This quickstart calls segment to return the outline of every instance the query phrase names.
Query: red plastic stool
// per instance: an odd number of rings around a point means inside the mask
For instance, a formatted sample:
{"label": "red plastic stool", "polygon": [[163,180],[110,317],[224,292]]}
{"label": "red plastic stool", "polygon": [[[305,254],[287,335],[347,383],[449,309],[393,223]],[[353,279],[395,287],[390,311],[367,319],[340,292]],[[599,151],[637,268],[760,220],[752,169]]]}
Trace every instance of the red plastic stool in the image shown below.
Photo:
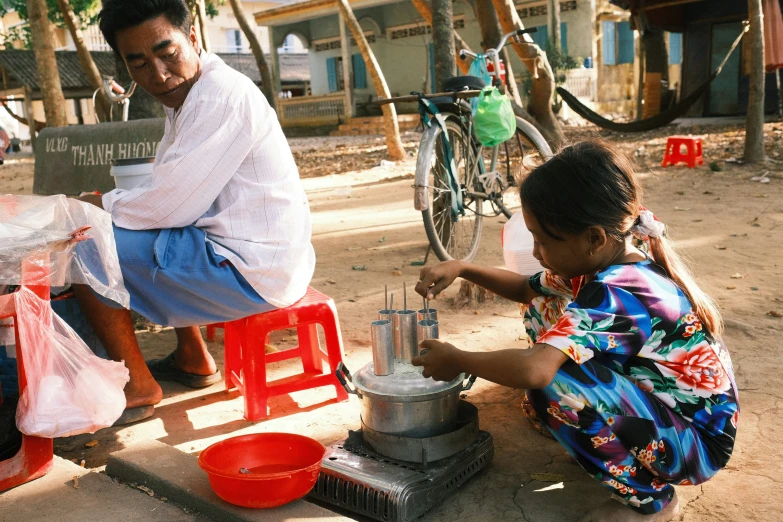
{"label": "red plastic stool", "polygon": [[[309,287],[305,297],[291,306],[225,323],[224,366],[226,390],[237,387],[245,398],[245,419],[251,421],[263,418],[269,415],[267,403],[270,397],[323,386],[334,386],[338,401],[348,400],[347,393],[335,376],[337,365],[342,361],[343,347],[336,308],[333,299]],[[296,327],[298,342],[298,347],[274,353],[265,353],[269,332]],[[267,383],[266,365],[297,357],[302,359],[303,373]],[[319,323],[323,327],[326,341],[326,353],[321,349],[316,327]],[[324,362],[329,368],[324,372]]]}
{"label": "red plastic stool", "polygon": [[[34,437],[23,435],[21,448],[14,457],[0,462],[0,493],[45,475],[53,468],[53,439]],[[33,260],[26,260],[22,265],[23,281],[29,278],[37,282],[48,278],[47,262],[39,263]],[[17,324],[17,319],[14,314],[15,336],[20,395],[27,386],[26,375],[24,369],[24,347],[20,342]],[[39,285],[29,285],[28,288],[41,298],[48,300],[50,292],[49,286]]]}
{"label": "red plastic stool", "polygon": [[225,327],[224,323],[216,323],[208,325],[207,326],[206,337],[207,341],[214,341],[215,331],[217,328],[224,329]]}
{"label": "red plastic stool", "polygon": [[[676,165],[681,162],[686,162],[689,168],[694,168],[698,165],[704,165],[702,150],[702,143],[701,138],[686,136],[672,136],[668,138],[665,154],[661,167],[664,167]],[[681,152],[684,145],[686,152]]]}

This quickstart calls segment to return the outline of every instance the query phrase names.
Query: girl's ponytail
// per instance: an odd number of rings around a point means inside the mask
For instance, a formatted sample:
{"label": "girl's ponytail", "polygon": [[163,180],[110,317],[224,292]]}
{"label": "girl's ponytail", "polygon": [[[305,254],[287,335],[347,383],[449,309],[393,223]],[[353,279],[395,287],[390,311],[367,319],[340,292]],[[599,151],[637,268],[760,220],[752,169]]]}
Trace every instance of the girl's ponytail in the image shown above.
{"label": "girl's ponytail", "polygon": [[662,234],[660,237],[649,237],[650,253],[656,263],[666,270],[669,276],[688,298],[693,305],[693,309],[708,331],[714,335],[718,336],[722,333],[723,323],[721,315],[716,304],[696,283],[689,269],[681,257],[674,249],[671,242]]}

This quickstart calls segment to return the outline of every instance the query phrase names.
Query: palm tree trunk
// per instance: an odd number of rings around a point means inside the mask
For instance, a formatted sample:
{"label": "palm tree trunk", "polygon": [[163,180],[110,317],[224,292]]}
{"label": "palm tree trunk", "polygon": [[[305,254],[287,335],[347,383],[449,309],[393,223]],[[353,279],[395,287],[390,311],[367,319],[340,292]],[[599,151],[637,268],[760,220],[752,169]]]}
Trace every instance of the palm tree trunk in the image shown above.
{"label": "palm tree trunk", "polygon": [[80,63],[88,79],[92,88],[99,91],[97,98],[98,104],[96,110],[100,121],[108,121],[109,112],[111,105],[107,95],[103,88],[102,77],[84,41],[82,32],[77,22],[77,18],[68,0],[57,0],[58,6],[68,29],[74,42]]}
{"label": "palm tree trunk", "polygon": [[[390,98],[390,91],[377,61],[352,10],[346,0],[338,0],[338,5],[347,25],[351,32],[359,48],[368,71],[372,79],[377,95],[386,98]],[[387,149],[392,161],[400,161],[407,158],[400,136],[399,127],[396,114],[396,110],[393,104],[387,104],[382,106]]]}
{"label": "palm tree trunk", "polygon": [[549,0],[549,7],[550,17],[552,21],[551,44],[558,52],[561,48],[561,28],[560,5],[560,0]]}
{"label": "palm tree trunk", "polygon": [[762,0],[748,0],[748,9],[750,21],[749,42],[751,51],[748,107],[746,119],[746,135],[744,151],[744,158],[746,162],[760,162],[765,160],[764,137],[765,76],[764,53],[764,34],[762,6]]}
{"label": "palm tree trunk", "polygon": [[[46,0],[26,0],[28,11],[28,21],[31,33],[31,39],[36,61],[36,67],[46,115],[46,126],[51,127],[59,127],[68,125],[62,88],[53,45],[50,23],[47,17],[47,9]],[[35,131],[31,128],[31,133]]]}
{"label": "palm tree trunk", "polygon": [[[484,49],[492,48],[496,48],[500,42],[502,35],[497,15],[492,0],[475,0],[477,19],[481,33],[482,45]],[[506,85],[514,102],[521,105],[521,101],[513,71],[506,47],[500,53],[500,57],[505,65],[507,81]]]}
{"label": "palm tree trunk", "polygon": [[233,11],[242,31],[249,42],[251,49],[256,61],[261,77],[261,90],[272,108],[276,110],[276,95],[272,75],[257,37],[243,11],[239,0],[229,0]]}
{"label": "palm tree trunk", "polygon": [[[433,16],[431,6],[427,0],[411,0],[414,6],[422,17],[423,17],[431,27],[433,23]],[[470,50],[469,46],[461,37],[456,30],[453,30],[455,49],[458,51],[463,49]],[[457,59],[456,63],[462,73],[467,75],[470,67],[470,61]]]}
{"label": "palm tree trunk", "polygon": [[[528,111],[538,122],[544,136],[554,149],[558,149],[565,141],[560,125],[552,111],[552,102],[555,89],[555,80],[553,72],[544,52],[534,43],[528,41],[521,43],[513,43],[514,49],[530,71],[533,79],[530,98],[528,105]],[[513,0],[493,0],[501,27],[505,33],[524,28],[522,24],[514,5]]]}
{"label": "palm tree trunk", "polygon": [[201,39],[202,47],[206,52],[210,52],[210,43],[208,33],[206,26],[207,14],[206,16],[205,0],[196,0],[196,15],[198,20]]}

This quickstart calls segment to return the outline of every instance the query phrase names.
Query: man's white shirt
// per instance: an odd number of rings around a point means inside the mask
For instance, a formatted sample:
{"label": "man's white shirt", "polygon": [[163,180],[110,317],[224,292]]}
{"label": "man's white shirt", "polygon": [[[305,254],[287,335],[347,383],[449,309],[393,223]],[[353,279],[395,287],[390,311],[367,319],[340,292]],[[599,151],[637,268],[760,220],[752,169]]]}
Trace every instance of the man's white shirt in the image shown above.
{"label": "man's white shirt", "polygon": [[304,296],[314,271],[315,255],[311,242],[311,222],[309,206],[293,157],[276,115],[258,88],[250,79],[226,65],[219,56],[201,51],[201,75],[178,110],[166,109],[165,131],[155,159],[153,177],[144,184],[131,190],[116,189],[103,196],[103,204],[116,226],[134,230],[194,227],[204,230],[216,253],[228,259],[266,301],[277,307],[288,306]]}

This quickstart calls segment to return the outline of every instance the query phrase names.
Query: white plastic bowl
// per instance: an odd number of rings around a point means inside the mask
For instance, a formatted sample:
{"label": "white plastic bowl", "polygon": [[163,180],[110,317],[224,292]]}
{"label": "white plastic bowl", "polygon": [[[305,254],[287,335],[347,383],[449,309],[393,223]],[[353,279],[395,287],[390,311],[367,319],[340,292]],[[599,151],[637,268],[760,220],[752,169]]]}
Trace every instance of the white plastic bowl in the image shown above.
{"label": "white plastic bowl", "polygon": [[124,160],[113,160],[110,172],[115,181],[115,186],[120,189],[129,190],[141,185],[152,176],[154,169],[154,157],[144,157]]}

